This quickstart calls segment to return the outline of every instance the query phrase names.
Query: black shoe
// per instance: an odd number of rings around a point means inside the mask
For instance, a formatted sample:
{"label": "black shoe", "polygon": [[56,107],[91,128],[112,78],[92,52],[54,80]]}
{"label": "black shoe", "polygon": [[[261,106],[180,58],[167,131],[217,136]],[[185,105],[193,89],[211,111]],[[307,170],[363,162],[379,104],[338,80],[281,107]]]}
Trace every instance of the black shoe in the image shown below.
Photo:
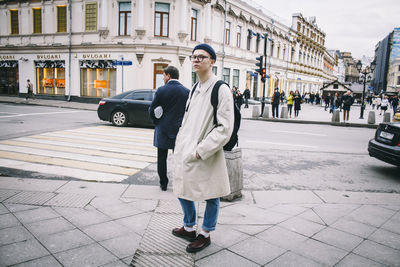
{"label": "black shoe", "polygon": [[160,185],[160,189],[163,191],[167,191],[167,185]]}
{"label": "black shoe", "polygon": [[172,234],[175,236],[179,237],[191,242],[195,240],[196,238],[196,231],[193,231],[189,232],[184,229],[184,227],[180,227],[182,228],[176,228],[172,230]]}
{"label": "black shoe", "polygon": [[192,253],[199,252],[211,244],[210,236],[207,238],[200,234],[199,234],[194,241],[187,246],[186,249],[187,252]]}

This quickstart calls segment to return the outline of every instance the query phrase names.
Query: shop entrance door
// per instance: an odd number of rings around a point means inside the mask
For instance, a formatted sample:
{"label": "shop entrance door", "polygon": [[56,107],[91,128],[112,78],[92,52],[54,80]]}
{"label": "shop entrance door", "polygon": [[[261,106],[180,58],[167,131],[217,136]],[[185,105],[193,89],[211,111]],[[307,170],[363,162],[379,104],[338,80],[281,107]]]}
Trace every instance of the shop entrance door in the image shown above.
{"label": "shop entrance door", "polygon": [[18,63],[16,63],[12,65],[8,64],[1,64],[4,66],[0,66],[0,94],[3,95],[18,95],[19,89],[18,67]]}

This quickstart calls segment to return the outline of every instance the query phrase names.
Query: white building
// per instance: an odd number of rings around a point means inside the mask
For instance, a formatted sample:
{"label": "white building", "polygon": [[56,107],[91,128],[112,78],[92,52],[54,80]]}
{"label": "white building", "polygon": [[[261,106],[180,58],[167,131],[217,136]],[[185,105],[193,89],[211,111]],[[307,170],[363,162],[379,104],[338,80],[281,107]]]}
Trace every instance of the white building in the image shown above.
{"label": "white building", "polygon": [[232,86],[237,86],[243,91],[247,86],[251,91],[252,97],[263,97],[263,88],[259,77],[254,74],[255,58],[264,52],[264,37],[267,33],[267,73],[270,77],[267,83],[265,95],[271,95],[275,86],[285,91],[298,89],[302,92],[307,91],[317,91],[322,85],[323,81],[337,79],[324,68],[325,34],[315,25],[315,18],[306,19],[300,14],[294,14],[292,27],[286,26],[240,0],[219,1],[215,0],[137,0],[129,1],[107,0],[68,0],[36,1],[0,1],[0,94],[23,94],[27,93],[26,80],[30,79],[34,85],[34,92],[39,95],[66,98],[83,98],[87,101],[96,101],[102,97],[112,96],[126,90],[145,88],[156,88],[163,84],[162,77],[162,68],[170,64],[179,68],[181,82],[189,88],[196,80],[188,57],[194,46],[205,41],[213,46],[217,53],[217,61],[213,71]]}

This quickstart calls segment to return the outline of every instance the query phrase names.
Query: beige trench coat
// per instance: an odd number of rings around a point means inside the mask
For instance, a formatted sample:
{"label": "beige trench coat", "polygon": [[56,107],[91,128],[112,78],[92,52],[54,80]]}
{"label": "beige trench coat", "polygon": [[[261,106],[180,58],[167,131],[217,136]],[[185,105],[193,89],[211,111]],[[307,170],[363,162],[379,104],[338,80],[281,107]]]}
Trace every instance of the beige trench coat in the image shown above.
{"label": "beige trench coat", "polygon": [[[217,115],[218,125],[216,128],[213,122],[213,108],[211,104],[211,93],[214,85],[218,79],[213,75],[208,81],[198,86],[190,100],[190,94],[187,103],[188,107],[183,119],[182,125],[178,133],[173,158],[175,167],[173,171],[173,190],[175,195],[180,198],[195,201],[205,200],[224,196],[230,193],[229,179],[223,149],[223,147],[229,140],[233,130],[234,121],[233,100],[232,94],[228,86],[224,84],[219,88]],[[200,155],[201,159],[196,159],[196,152]]]}

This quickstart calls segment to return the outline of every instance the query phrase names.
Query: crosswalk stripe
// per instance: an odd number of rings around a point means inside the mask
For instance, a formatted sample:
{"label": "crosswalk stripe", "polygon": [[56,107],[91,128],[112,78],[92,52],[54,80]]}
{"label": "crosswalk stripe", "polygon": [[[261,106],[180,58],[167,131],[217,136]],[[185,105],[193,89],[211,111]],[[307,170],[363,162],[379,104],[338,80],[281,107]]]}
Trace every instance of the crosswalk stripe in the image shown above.
{"label": "crosswalk stripe", "polygon": [[53,145],[41,143],[26,142],[19,140],[20,141],[8,140],[0,141],[1,145],[2,144],[13,146],[20,146],[34,148],[43,149],[51,151],[57,151],[75,153],[79,154],[99,156],[109,158],[128,159],[126,160],[140,161],[152,163],[158,160],[154,157],[145,156],[139,155],[110,152],[92,149],[90,150],[82,148],[69,147],[58,144],[59,145]]}
{"label": "crosswalk stripe", "polygon": [[96,163],[87,162],[83,162],[75,160],[55,158],[22,153],[11,152],[5,151],[1,151],[0,158],[10,159],[14,160],[25,161],[35,163],[44,163],[52,165],[56,165],[61,166],[77,168],[85,170],[99,171],[109,173],[125,175],[132,175],[138,172],[138,169],[122,167],[102,164]]}
{"label": "crosswalk stripe", "polygon": [[102,132],[100,133],[87,131],[67,130],[66,131],[67,133],[76,135],[93,137],[104,138],[110,138],[110,137],[117,140],[121,140],[135,142],[142,142],[146,144],[152,144],[153,142],[153,137],[146,137],[127,135],[123,135],[112,133],[108,133]]}
{"label": "crosswalk stripe", "polygon": [[[153,129],[136,128],[124,127],[119,127],[109,126],[101,125],[103,126],[87,127],[86,128],[93,128],[101,129],[101,131],[107,130],[111,132],[124,133],[128,132],[131,133],[146,135],[151,136],[153,135]],[[86,129],[84,128],[82,128],[80,129]]]}
{"label": "crosswalk stripe", "polygon": [[35,155],[42,156],[59,158],[66,159],[77,160],[85,162],[102,163],[100,164],[114,165],[122,167],[135,168],[144,168],[151,164],[150,163],[134,161],[132,160],[119,159],[109,158],[97,156],[83,155],[75,153],[62,152],[52,151],[41,149],[25,147],[5,145],[0,143],[0,158],[2,151],[14,152]]}
{"label": "crosswalk stripe", "polygon": [[71,177],[82,180],[94,181],[113,182],[120,182],[128,178],[128,176],[109,173],[98,172],[79,169],[61,166],[50,165],[33,163],[29,162],[15,160],[5,159],[0,159],[0,167],[12,168],[27,171],[43,173],[50,175],[55,175],[63,177]]}

